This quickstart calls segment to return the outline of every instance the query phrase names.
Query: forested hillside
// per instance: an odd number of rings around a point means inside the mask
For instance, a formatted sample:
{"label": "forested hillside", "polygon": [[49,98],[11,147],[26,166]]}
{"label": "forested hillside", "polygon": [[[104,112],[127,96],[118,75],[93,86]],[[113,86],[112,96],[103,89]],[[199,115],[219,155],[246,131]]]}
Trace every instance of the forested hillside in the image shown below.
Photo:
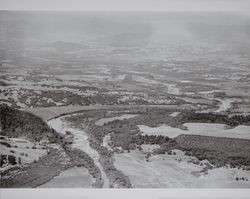
{"label": "forested hillside", "polygon": [[55,137],[54,130],[49,127],[42,119],[30,113],[29,113],[12,108],[6,105],[0,105],[0,119],[1,135],[2,135],[10,137],[16,137],[25,136],[32,139],[36,141],[40,141],[41,139],[46,137],[51,138]]}

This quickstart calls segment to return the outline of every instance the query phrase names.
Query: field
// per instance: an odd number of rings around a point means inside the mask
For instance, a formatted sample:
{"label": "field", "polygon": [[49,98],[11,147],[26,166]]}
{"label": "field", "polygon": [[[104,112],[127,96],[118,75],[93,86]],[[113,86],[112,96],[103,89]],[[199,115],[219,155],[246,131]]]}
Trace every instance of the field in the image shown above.
{"label": "field", "polygon": [[79,168],[70,168],[64,171],[54,178],[48,182],[38,187],[41,188],[70,188],[68,187],[75,188],[91,188],[93,183],[93,179],[91,175],[89,174],[87,169],[78,167]]}
{"label": "field", "polygon": [[231,128],[223,124],[209,123],[184,123],[183,126],[185,130],[180,129],[171,127],[165,124],[162,125],[158,127],[150,127],[143,125],[138,125],[138,126],[140,130],[143,134],[152,135],[160,135],[167,136],[172,138],[182,134],[199,135],[209,136],[220,137],[236,138],[245,139],[250,139],[250,127],[245,125],[240,125],[234,128]]}
{"label": "field", "polygon": [[[5,154],[5,158],[1,156],[1,170],[5,170],[6,169],[5,164],[8,165],[8,160],[9,162],[11,158],[6,158],[12,156],[12,162],[14,166],[16,164],[23,165],[34,162],[34,161],[38,161],[39,158],[47,154],[46,147],[43,146],[39,144],[35,143],[23,138],[9,138],[5,136],[1,136],[0,147],[1,151],[1,155]],[[6,167],[9,168],[8,166]]]}
{"label": "field", "polygon": [[250,182],[248,181],[236,181],[237,176],[239,178],[243,177],[249,180],[250,176],[249,171],[240,171],[236,169],[220,168],[209,170],[205,172],[204,169],[206,166],[206,160],[202,166],[194,164],[189,160],[195,159],[194,157],[184,156],[182,151],[175,151],[177,155],[156,155],[150,158],[146,162],[145,154],[135,151],[129,153],[115,154],[115,166],[129,176],[133,187],[138,188],[203,188],[249,188]]}

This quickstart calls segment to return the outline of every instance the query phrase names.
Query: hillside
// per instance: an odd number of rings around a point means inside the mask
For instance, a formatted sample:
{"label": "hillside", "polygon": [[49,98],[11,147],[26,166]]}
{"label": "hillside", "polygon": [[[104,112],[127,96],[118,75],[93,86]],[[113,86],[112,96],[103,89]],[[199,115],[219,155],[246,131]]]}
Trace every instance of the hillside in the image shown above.
{"label": "hillside", "polygon": [[18,110],[2,104],[1,106],[0,104],[0,119],[1,135],[11,137],[19,137],[23,136],[27,137],[36,141],[39,141],[46,137],[51,138],[56,135],[54,134],[54,130],[49,127],[48,126],[42,119],[30,113],[25,112],[21,111]]}

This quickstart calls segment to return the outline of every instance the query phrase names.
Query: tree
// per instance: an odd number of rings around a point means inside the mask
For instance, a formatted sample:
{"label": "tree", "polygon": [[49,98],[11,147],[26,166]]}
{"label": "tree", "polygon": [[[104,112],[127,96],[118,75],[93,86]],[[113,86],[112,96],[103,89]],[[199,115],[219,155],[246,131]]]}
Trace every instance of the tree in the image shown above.
{"label": "tree", "polygon": [[19,157],[18,160],[18,164],[22,165],[21,164],[21,157]]}
{"label": "tree", "polygon": [[16,157],[11,155],[9,155],[8,158],[8,162],[12,165],[13,165],[17,164],[16,159]]}

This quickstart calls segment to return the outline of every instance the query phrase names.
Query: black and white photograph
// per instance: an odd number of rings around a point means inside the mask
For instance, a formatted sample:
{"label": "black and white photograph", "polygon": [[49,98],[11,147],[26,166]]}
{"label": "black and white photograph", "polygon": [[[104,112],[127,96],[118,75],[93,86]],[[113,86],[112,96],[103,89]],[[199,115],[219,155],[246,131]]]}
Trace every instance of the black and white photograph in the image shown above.
{"label": "black and white photograph", "polygon": [[[231,190],[242,191],[238,198],[248,198],[243,194],[250,191],[250,0],[0,0],[0,174],[0,199],[50,198],[47,194],[54,190],[66,192],[59,198],[69,198],[78,191],[88,194],[81,198],[96,198],[106,198],[100,190],[118,194],[108,198],[133,198],[125,194],[131,190],[146,195],[144,199],[167,198],[166,193],[156,197],[153,193],[175,190],[173,195],[184,190],[191,191],[205,190],[199,198],[210,198],[205,192],[222,189],[229,194]],[[22,189],[30,196],[21,197]],[[38,193],[35,198],[31,193]]]}

